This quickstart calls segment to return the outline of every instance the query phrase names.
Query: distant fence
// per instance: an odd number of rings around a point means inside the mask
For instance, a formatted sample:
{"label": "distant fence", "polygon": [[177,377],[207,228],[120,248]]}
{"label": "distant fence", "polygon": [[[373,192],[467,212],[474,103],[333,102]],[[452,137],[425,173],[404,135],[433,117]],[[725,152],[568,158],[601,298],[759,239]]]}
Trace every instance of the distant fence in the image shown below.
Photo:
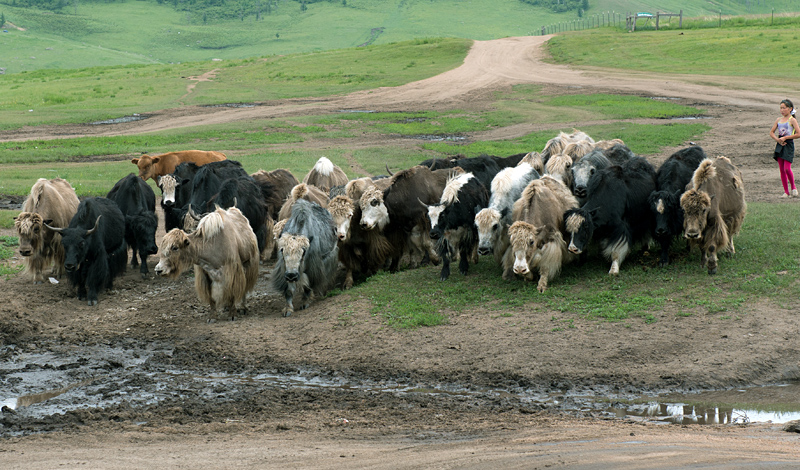
{"label": "distant fence", "polygon": [[636,23],[638,19],[645,18],[646,20],[645,24],[655,17],[655,30],[659,30],[660,20],[662,18],[666,18],[679,17],[679,29],[682,29],[683,19],[682,10],[680,10],[678,14],[674,13],[656,12],[655,16],[649,13],[628,13],[626,16],[626,29],[629,31],[634,32],[636,28]]}
{"label": "distant fence", "polygon": [[623,14],[612,11],[608,11],[586,16],[577,19],[553,24],[541,27],[540,34],[544,35],[567,31],[574,31],[601,27],[606,26],[622,26]]}

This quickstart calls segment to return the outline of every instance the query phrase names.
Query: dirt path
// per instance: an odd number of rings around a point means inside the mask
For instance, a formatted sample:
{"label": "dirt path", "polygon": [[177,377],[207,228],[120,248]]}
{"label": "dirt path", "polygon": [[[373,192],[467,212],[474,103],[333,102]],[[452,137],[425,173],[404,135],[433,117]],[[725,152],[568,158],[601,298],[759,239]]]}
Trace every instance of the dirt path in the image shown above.
{"label": "dirt path", "polygon": [[[664,311],[655,323],[610,324],[576,321],[575,327],[557,334],[548,333],[563,314],[520,307],[512,322],[477,308],[452,314],[451,325],[413,331],[389,331],[362,300],[340,296],[324,300],[288,319],[280,317],[281,300],[268,291],[269,266],[265,266],[250,305],[252,314],[233,323],[205,324],[205,307],[197,300],[189,277],[171,283],[158,279],[141,280],[133,269],[93,309],[78,302],[63,284],[32,286],[19,277],[0,281],[0,337],[17,346],[0,351],[0,359],[56,350],[81,351],[89,344],[151,354],[140,374],[116,360],[96,371],[135,386],[138,394],[162,393],[153,375],[182,369],[252,375],[268,371],[297,372],[310,367],[332,377],[362,377],[383,384],[400,383],[421,387],[439,383],[562,392],[578,389],[614,394],[709,388],[725,389],[746,384],[776,383],[800,378],[800,324],[794,311],[764,301],[752,307],[736,321],[702,314],[682,318]],[[57,429],[61,432],[0,441],[2,468],[427,468],[741,468],[768,465],[772,468],[795,468],[800,458],[798,435],[781,432],[779,425],[686,427],[601,419],[602,414],[587,412],[585,419],[560,415],[505,396],[454,398],[338,390],[263,390],[246,381],[199,389],[187,382],[156,405],[77,411],[36,421],[24,412],[0,414],[0,424],[24,431]],[[544,63],[543,36],[476,42],[463,66],[439,76],[406,85],[313,100],[288,100],[250,108],[183,108],[159,112],[147,120],[110,126],[56,126],[0,132],[0,140],[132,134],[182,127],[270,117],[316,114],[343,109],[410,110],[490,107],[494,92],[518,83],[539,83],[557,91],[578,86],[588,91],[670,97],[708,109],[710,130],[700,143],[710,155],[728,155],[743,171],[749,201],[779,202],[780,188],[766,133],[787,90],[741,78],[660,76],[600,69],[580,70]],[[510,138],[545,127],[532,123],[472,135],[473,139]],[[119,395],[117,388],[99,385],[82,399]],[[366,136],[347,143],[352,149],[387,144]],[[0,370],[0,390],[15,386]],[[169,355],[146,352],[156,348],[168,348]],[[72,381],[87,380],[75,368]],[[391,145],[416,144],[399,138]],[[303,146],[331,145],[312,141]]]}

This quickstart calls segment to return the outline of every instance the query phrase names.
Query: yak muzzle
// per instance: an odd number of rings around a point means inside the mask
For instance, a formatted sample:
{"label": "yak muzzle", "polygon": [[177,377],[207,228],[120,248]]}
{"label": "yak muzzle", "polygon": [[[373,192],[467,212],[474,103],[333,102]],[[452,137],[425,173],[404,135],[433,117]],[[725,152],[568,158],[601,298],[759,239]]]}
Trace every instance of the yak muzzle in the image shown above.
{"label": "yak muzzle", "polygon": [[577,197],[581,198],[585,198],[587,195],[587,188],[582,186],[580,187],[576,187],[574,191],[574,195]]}
{"label": "yak muzzle", "polygon": [[32,249],[27,248],[25,249],[20,249],[19,252],[21,256],[25,257],[32,256],[33,252],[32,253]]}
{"label": "yak muzzle", "polygon": [[482,256],[487,255],[489,255],[493,253],[493,249],[490,247],[479,247],[478,250],[478,254]]}
{"label": "yak muzzle", "polygon": [[285,280],[288,282],[297,282],[299,278],[299,273],[297,272],[287,272],[285,275]]}
{"label": "yak muzzle", "polygon": [[698,232],[686,232],[684,236],[688,239],[699,239],[701,236],[702,235]]}

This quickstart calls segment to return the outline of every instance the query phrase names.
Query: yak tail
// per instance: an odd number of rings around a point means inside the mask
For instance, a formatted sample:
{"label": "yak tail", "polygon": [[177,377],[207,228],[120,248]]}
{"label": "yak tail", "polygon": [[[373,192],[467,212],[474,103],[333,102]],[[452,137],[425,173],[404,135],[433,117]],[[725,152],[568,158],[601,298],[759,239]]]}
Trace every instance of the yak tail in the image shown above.
{"label": "yak tail", "polygon": [[716,176],[716,171],[713,165],[713,161],[709,159],[704,159],[700,164],[694,173],[692,181],[695,189],[699,188],[705,182]]}

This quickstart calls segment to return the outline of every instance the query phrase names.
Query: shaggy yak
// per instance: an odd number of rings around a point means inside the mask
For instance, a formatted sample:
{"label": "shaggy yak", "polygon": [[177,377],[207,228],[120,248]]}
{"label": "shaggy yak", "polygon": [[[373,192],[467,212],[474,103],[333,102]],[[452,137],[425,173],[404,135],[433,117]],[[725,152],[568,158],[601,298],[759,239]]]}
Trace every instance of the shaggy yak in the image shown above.
{"label": "shaggy yak", "polygon": [[332,187],[347,184],[348,178],[343,170],[334,164],[326,157],[320,157],[310,172],[304,178],[302,182],[311,185],[315,186],[327,194]]}
{"label": "shaggy yak", "polygon": [[44,270],[52,265],[51,275],[60,277],[64,272],[64,251],[59,235],[44,225],[60,228],[67,227],[77,211],[79,201],[74,190],[68,182],[60,178],[49,180],[41,178],[33,186],[29,196],[23,204],[22,211],[15,219],[15,227],[19,240],[19,252],[23,259],[26,274],[31,276],[35,284],[43,283],[45,278]]}
{"label": "shaggy yak", "polygon": [[334,227],[330,213],[318,205],[299,198],[292,206],[291,215],[283,227],[278,242],[278,256],[272,274],[272,284],[277,291],[283,293],[287,304],[283,316],[290,316],[294,311],[293,298],[299,284],[302,291],[302,310],[309,306],[315,294],[321,296],[325,294],[333,283],[337,266],[338,247]]}
{"label": "shaggy yak", "polygon": [[234,319],[236,313],[242,314],[246,312],[246,296],[254,287],[258,277],[259,263],[259,255],[257,239],[247,219],[238,208],[233,207],[226,210],[218,208],[213,212],[206,214],[199,222],[195,231],[190,234],[176,228],[164,235],[159,253],[159,262],[155,268],[156,274],[174,279],[193,265],[196,291],[199,299],[210,304],[210,321],[216,320],[217,308],[228,310],[230,319]]}
{"label": "shaggy yak", "polygon": [[713,160],[707,159],[700,163],[692,178],[692,187],[681,196],[681,207],[684,212],[684,236],[693,245],[699,245],[701,252],[701,266],[707,266],[709,274],[715,274],[717,270],[717,254],[719,250],[727,251],[731,255],[735,253],[733,238],[740,231],[746,212],[744,188],[741,173],[728,158],[721,156]]}

